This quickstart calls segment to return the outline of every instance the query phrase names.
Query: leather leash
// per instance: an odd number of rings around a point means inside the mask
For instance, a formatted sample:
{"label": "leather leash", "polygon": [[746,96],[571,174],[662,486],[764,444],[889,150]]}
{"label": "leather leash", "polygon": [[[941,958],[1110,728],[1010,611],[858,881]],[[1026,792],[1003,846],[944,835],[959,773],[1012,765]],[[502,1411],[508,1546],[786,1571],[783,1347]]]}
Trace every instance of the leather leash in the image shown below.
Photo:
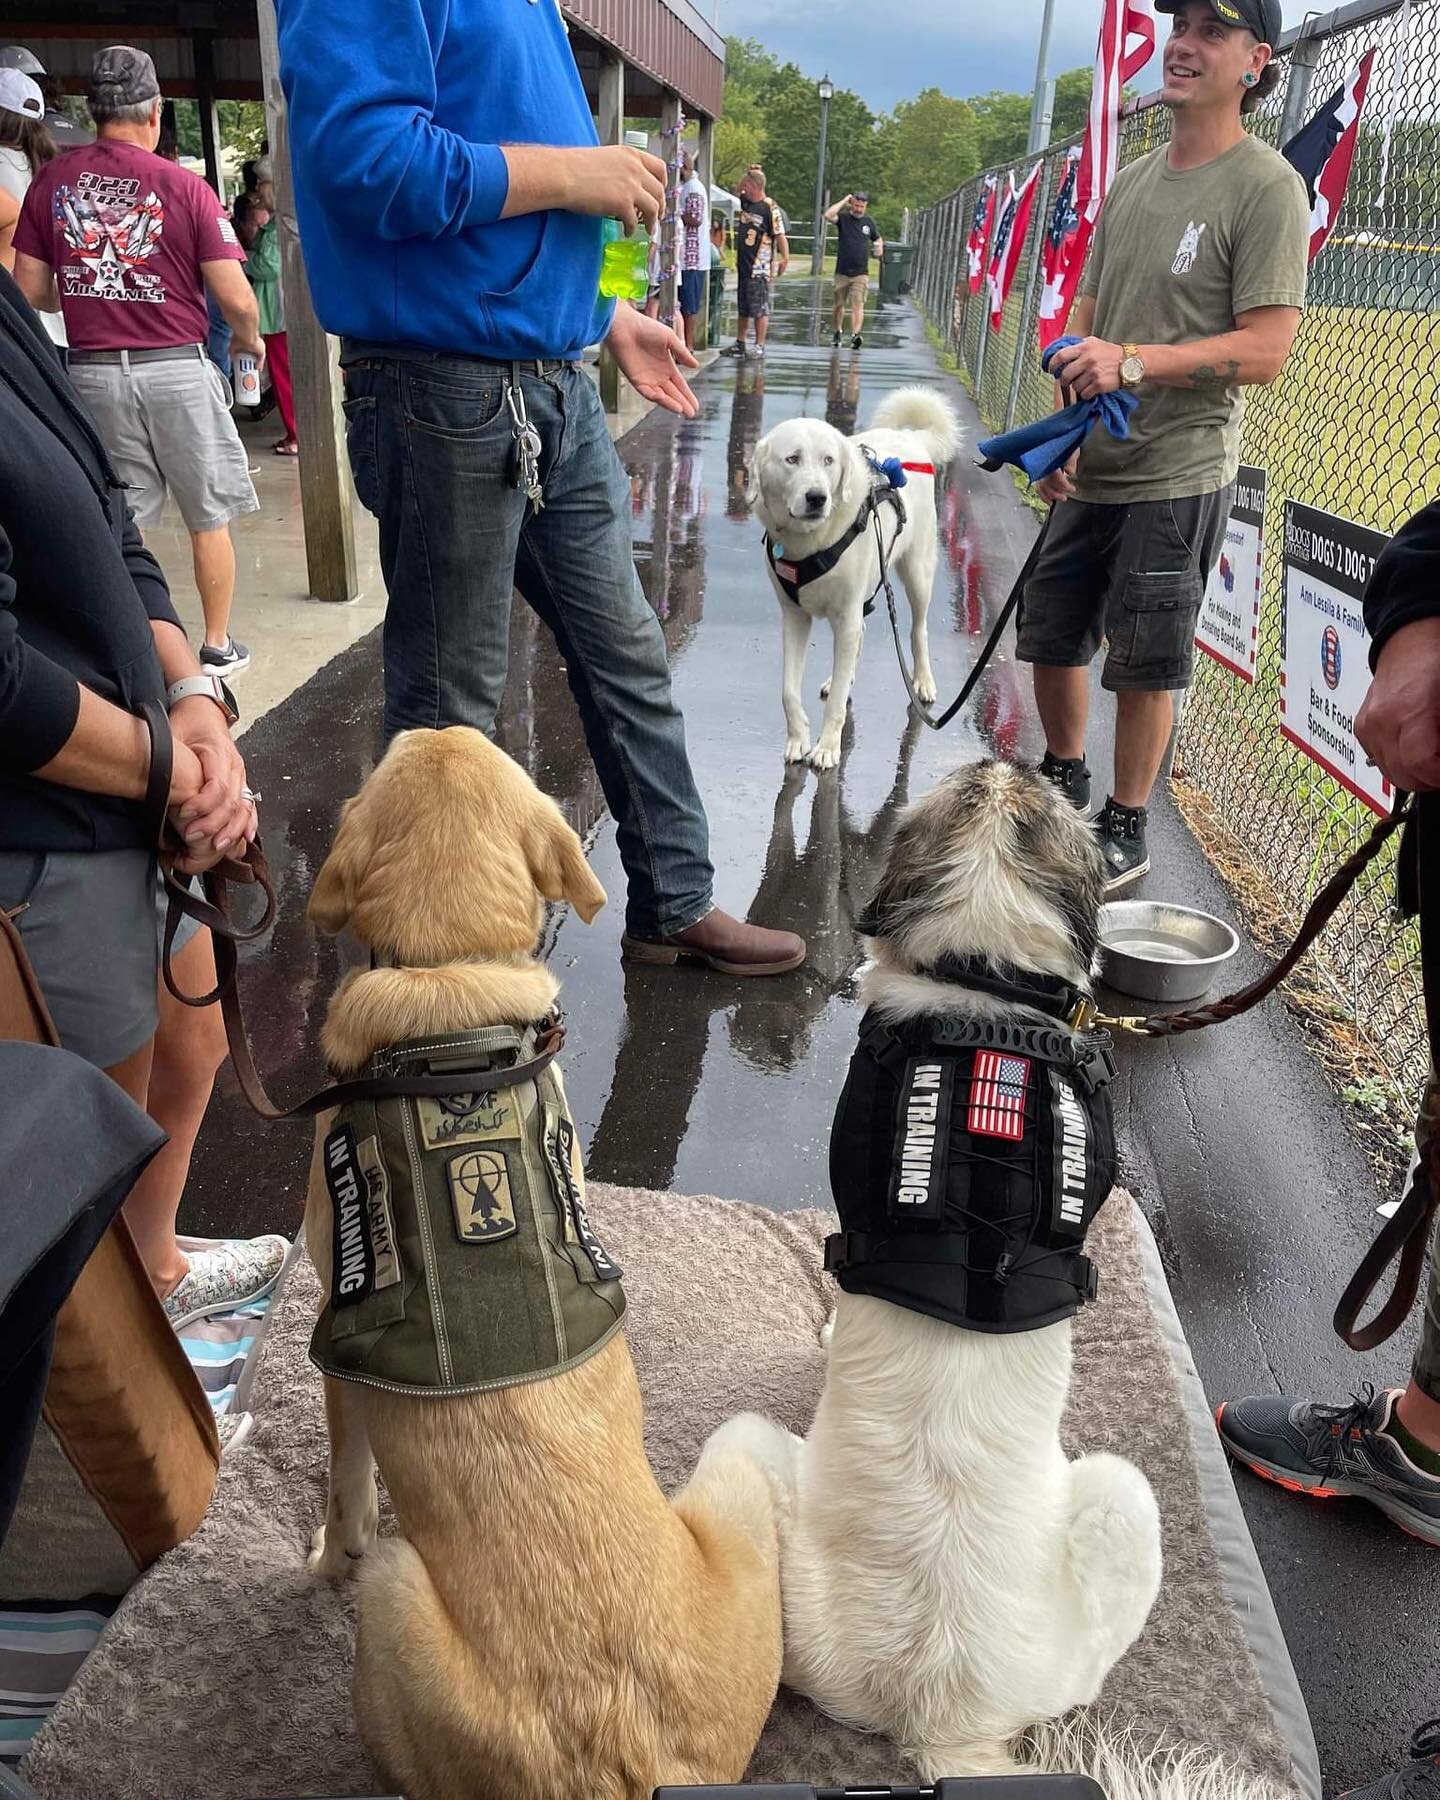
{"label": "leather leash", "polygon": [[[554,1059],[565,1042],[564,1025],[557,1016],[546,1022],[538,1035],[536,1056],[502,1069],[423,1076],[363,1077],[328,1085],[288,1108],[272,1102],[254,1061],[239,995],[237,945],[258,939],[271,925],[278,907],[274,883],[258,836],[247,846],[243,859],[229,858],[203,874],[204,899],[195,894],[184,876],[177,876],[173,863],[183,852],[168,822],[167,807],[173,767],[173,743],[166,714],[155,702],[143,702],[139,710],[151,737],[151,758],[144,807],[152,820],[168,897],[161,963],[165,986],[177,1001],[196,1008],[219,1002],[240,1091],[255,1112],[269,1122],[303,1119],[359,1101],[400,1095],[426,1097],[487,1093],[535,1079]],[[218,981],[205,995],[191,996],[179,989],[172,968],[173,945],[182,913],[210,928]],[[229,912],[227,888],[231,884],[259,886],[265,900],[260,918],[250,926],[239,926]]]}

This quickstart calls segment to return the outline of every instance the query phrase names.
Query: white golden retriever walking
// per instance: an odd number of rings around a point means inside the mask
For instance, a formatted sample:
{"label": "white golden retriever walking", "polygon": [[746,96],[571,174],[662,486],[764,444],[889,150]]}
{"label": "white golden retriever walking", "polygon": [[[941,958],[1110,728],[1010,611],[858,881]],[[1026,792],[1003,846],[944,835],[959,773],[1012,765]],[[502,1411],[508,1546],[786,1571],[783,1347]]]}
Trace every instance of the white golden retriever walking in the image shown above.
{"label": "white golden retriever walking", "polygon": [[[862,445],[880,462],[890,458],[935,470],[907,467],[903,491],[904,527],[897,509],[882,503],[878,516],[891,567],[904,582],[911,612],[911,649],[917,693],[927,705],[937,697],[926,630],[939,552],[935,499],[937,475],[960,446],[960,426],[954,410],[940,394],[913,386],[891,394],[882,402],[869,429],[850,440],[821,419],[794,419],[781,424],[756,445],[748,496],[767,533],[767,564],[781,610],[783,630],[783,703],[787,729],[786,760],[829,770],[839,763],[841,737],[864,630],[866,605],[881,584],[880,558],[868,508],[875,481]],[[828,620],[835,640],[832,675],[821,691],[825,707],[820,735],[813,748],[800,686],[814,620]],[[805,581],[805,563],[842,543],[863,515],[864,525],[832,568]],[[802,577],[792,598],[785,584],[795,570]]]}

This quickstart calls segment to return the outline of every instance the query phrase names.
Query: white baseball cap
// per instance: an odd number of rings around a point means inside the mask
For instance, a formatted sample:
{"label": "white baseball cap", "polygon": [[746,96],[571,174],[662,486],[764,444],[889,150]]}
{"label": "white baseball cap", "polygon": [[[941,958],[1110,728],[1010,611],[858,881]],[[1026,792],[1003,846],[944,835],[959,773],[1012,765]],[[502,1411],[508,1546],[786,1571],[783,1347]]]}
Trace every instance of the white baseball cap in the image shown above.
{"label": "white baseball cap", "polygon": [[0,110],[18,114],[41,122],[45,115],[45,103],[42,90],[30,76],[14,68],[0,68]]}
{"label": "white baseball cap", "polygon": [[0,49],[0,68],[15,69],[30,76],[43,75],[47,72],[36,55],[25,46],[11,45]]}

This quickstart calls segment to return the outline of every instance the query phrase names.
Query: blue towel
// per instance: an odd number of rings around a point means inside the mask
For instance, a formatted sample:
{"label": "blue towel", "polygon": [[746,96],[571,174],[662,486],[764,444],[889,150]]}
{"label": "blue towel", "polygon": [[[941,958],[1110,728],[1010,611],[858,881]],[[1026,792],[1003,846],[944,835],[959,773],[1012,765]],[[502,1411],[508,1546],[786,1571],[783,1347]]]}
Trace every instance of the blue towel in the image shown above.
{"label": "blue towel", "polygon": [[[1099,423],[1119,441],[1128,438],[1130,417],[1139,402],[1134,392],[1125,389],[1084,400],[1027,425],[978,443],[978,448],[987,469],[994,470],[1011,463],[1022,470],[1033,483],[1061,468]],[[1041,358],[1042,369],[1048,374],[1051,357],[1061,349],[1083,341],[1078,337],[1066,336],[1052,343]]]}

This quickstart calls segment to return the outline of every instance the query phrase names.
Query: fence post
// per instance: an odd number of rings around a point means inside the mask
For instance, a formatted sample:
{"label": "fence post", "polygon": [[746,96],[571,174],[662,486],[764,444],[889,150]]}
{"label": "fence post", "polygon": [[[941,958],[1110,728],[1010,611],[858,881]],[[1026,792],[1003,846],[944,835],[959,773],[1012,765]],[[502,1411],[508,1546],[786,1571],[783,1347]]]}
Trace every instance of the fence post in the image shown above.
{"label": "fence post", "polygon": [[1302,22],[1289,57],[1289,69],[1280,129],[1280,144],[1285,144],[1301,129],[1314,76],[1321,54],[1322,40],[1311,32],[1311,28],[1317,21],[1316,15],[1310,13]]}
{"label": "fence post", "polygon": [[1036,226],[1033,250],[1027,275],[1014,363],[1004,422],[1004,430],[1009,431],[1014,426],[1027,354],[1028,325],[1044,258],[1044,251],[1049,213],[1043,209],[1043,202],[1049,197],[1050,167],[1048,159],[1039,179],[1040,187],[1032,223]]}

